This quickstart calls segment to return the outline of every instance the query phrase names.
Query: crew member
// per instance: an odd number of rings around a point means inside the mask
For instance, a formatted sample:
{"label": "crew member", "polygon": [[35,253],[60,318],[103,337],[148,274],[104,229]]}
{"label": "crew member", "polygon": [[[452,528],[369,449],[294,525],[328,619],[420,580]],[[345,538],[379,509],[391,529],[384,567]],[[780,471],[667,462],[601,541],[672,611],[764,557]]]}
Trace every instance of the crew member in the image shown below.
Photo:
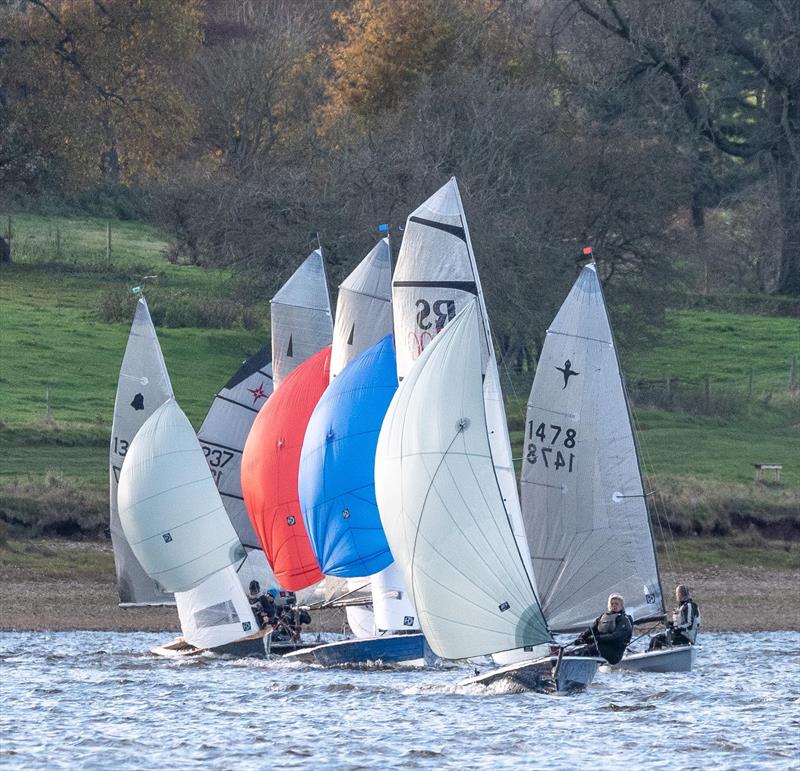
{"label": "crew member", "polygon": [[666,631],[656,635],[652,638],[648,647],[648,651],[656,650],[671,646],[680,646],[691,645],[695,643],[700,623],[700,615],[698,606],[691,598],[688,588],[684,585],[678,585],[675,590],[677,606],[672,613],[672,620],[668,621]]}
{"label": "crew member", "polygon": [[592,626],[580,635],[574,643],[585,646],[574,652],[578,655],[595,656],[599,655],[611,664],[617,664],[622,658],[631,639],[633,630],[631,619],[625,612],[623,596],[613,593],[608,598],[607,611],[597,618]]}

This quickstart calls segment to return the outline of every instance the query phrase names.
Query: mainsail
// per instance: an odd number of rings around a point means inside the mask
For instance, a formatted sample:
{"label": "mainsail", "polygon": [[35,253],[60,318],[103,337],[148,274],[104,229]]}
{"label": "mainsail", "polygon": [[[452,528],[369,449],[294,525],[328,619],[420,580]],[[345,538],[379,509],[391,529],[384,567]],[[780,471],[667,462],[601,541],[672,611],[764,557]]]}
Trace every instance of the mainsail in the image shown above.
{"label": "mainsail", "polygon": [[511,524],[495,472],[488,436],[481,371],[482,355],[479,306],[474,300],[448,327],[447,332],[433,340],[403,380],[389,408],[380,435],[376,459],[376,491],[381,519],[393,554],[415,602],[426,638],[436,654],[453,660],[548,642],[551,638]]}
{"label": "mainsail", "polygon": [[401,382],[426,346],[460,310],[477,298],[479,305],[479,331],[480,359],[487,423],[493,463],[505,504],[528,572],[533,577],[523,523],[502,394],[486,307],[464,212],[456,180],[452,178],[408,217],[393,279],[392,292],[398,375]]}
{"label": "mainsail", "polygon": [[298,366],[331,342],[332,332],[332,319],[322,251],[318,249],[311,253],[271,300],[272,359],[274,384],[275,389]]}
{"label": "mainsail", "polygon": [[590,626],[612,591],[624,595],[627,612],[637,619],[663,613],[663,602],[651,531],[626,395],[603,295],[594,264],[585,267],[548,330],[536,372],[527,409],[521,495],[523,511],[540,598],[551,628],[569,632]]}
{"label": "mainsail", "polygon": [[132,326],[121,367],[115,402],[110,447],[109,472],[110,506],[110,529],[116,568],[119,598],[122,606],[175,604],[172,596],[161,591],[140,565],[127,541],[120,522],[117,502],[119,477],[130,444],[141,426],[172,394],[171,384],[145,299],[139,298]]}
{"label": "mainsail", "polygon": [[198,438],[207,460],[229,518],[247,553],[247,559],[237,570],[242,587],[247,589],[251,580],[258,580],[262,590],[281,589],[264,555],[244,504],[240,475],[242,451],[256,415],[273,391],[269,345],[264,347],[246,360],[215,397],[205,419],[198,432]]}
{"label": "mainsail", "polygon": [[167,591],[187,591],[214,573],[240,561],[245,555],[228,518],[206,461],[190,422],[173,399],[168,399],[142,426],[131,443],[121,473],[118,493],[120,522],[131,549],[148,575]]}
{"label": "mainsail", "polygon": [[309,419],[329,380],[330,350],[328,346],[309,358],[287,377],[256,417],[244,448],[241,473],[245,503],[256,533],[277,579],[283,587],[292,591],[303,589],[323,578],[307,536],[298,500],[298,469],[303,440]]}

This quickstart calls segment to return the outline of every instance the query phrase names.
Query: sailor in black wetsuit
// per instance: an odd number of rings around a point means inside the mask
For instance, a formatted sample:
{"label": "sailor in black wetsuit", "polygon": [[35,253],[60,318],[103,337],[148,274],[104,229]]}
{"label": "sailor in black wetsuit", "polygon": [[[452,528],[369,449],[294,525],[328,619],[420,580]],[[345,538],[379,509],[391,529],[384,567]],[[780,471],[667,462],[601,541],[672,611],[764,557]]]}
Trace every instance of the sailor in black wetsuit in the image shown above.
{"label": "sailor in black wetsuit", "polygon": [[576,639],[575,643],[585,646],[574,653],[578,655],[595,656],[599,655],[611,664],[617,664],[622,658],[631,639],[633,631],[632,623],[629,616],[625,613],[623,596],[617,594],[611,594],[608,599],[608,610],[597,618],[592,627],[584,632]]}
{"label": "sailor in black wetsuit", "polygon": [[647,651],[657,650],[671,646],[680,646],[693,645],[696,641],[700,620],[700,615],[698,606],[691,598],[687,587],[683,585],[677,585],[675,592],[677,607],[673,610],[671,622],[667,622],[667,630],[652,637]]}

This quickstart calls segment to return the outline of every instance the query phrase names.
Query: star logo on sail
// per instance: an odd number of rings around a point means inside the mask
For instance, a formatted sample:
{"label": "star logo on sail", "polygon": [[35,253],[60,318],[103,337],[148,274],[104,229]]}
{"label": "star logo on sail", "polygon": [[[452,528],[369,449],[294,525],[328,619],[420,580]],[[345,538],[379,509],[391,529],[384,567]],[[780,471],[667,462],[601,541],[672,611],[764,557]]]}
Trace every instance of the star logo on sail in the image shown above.
{"label": "star logo on sail", "polygon": [[260,398],[267,399],[267,394],[263,388],[263,383],[260,383],[257,388],[251,388],[247,389],[253,396],[253,404],[255,405]]}
{"label": "star logo on sail", "polygon": [[566,360],[563,368],[557,367],[554,368],[563,373],[564,379],[564,385],[561,390],[563,390],[567,387],[570,377],[579,375],[581,373],[571,370],[571,360]]}

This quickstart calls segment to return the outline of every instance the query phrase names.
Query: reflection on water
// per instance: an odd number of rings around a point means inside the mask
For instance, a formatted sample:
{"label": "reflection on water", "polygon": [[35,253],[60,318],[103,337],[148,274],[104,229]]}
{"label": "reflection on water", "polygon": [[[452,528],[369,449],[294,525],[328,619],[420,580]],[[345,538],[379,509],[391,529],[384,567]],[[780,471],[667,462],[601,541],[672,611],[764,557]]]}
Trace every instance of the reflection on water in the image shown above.
{"label": "reflection on water", "polygon": [[152,634],[75,633],[0,633],[0,766],[34,768],[207,768],[446,768],[622,768],[780,768],[797,767],[800,747],[800,633],[704,634],[693,673],[671,675],[601,672],[588,692],[570,697],[457,688],[454,683],[473,672],[470,666],[445,670],[327,670],[279,660],[239,660],[202,657],[181,661],[157,659],[146,651],[163,639]]}

